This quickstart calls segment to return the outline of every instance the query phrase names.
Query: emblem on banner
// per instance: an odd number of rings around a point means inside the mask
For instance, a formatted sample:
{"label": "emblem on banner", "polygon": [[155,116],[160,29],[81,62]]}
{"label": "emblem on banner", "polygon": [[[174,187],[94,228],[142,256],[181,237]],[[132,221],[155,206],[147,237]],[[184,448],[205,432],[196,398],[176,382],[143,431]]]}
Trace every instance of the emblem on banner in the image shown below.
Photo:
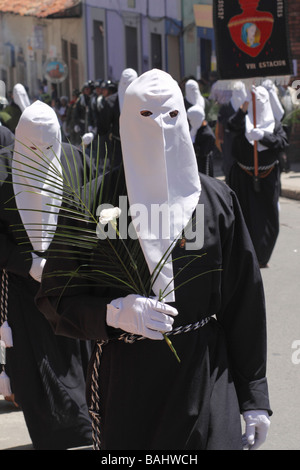
{"label": "emblem on banner", "polygon": [[244,13],[232,17],[228,23],[228,27],[230,32],[231,38],[238,48],[247,54],[252,57],[257,57],[263,49],[272,33],[274,19],[272,14],[268,12],[263,12],[256,10],[261,0],[239,0],[239,3]]}

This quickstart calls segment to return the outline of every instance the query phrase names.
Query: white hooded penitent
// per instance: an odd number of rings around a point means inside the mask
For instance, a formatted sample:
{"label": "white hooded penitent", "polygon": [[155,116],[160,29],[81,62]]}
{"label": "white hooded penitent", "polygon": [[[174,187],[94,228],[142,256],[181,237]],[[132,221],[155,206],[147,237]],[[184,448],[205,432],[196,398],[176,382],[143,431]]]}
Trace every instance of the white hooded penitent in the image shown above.
{"label": "white hooded penitent", "polygon": [[121,112],[123,106],[124,96],[125,92],[127,88],[132,82],[132,81],[136,79],[138,75],[136,71],[132,68],[128,68],[124,70],[123,71],[121,75],[118,87],[118,95],[120,111]]}
{"label": "white hooded penitent", "polygon": [[13,99],[14,101],[19,107],[22,112],[29,106],[30,106],[30,101],[27,93],[25,88],[22,84],[18,83],[13,87]]}
{"label": "white hooded penitent", "polygon": [[205,109],[205,101],[200,91],[199,86],[197,81],[192,79],[190,79],[186,82],[185,87],[185,96],[188,102],[192,105],[198,105],[204,109]]}
{"label": "white hooded penitent", "polygon": [[55,112],[50,106],[40,101],[36,101],[23,112],[16,129],[12,168],[12,178],[17,207],[23,223],[34,250],[44,252],[48,248],[56,228],[59,207],[61,203],[62,181],[59,177],[62,172],[60,161],[61,151],[61,135],[60,126]]}
{"label": "white hooded penitent", "polygon": [[[190,134],[182,93],[176,81],[167,73],[157,69],[153,69],[136,78],[126,90],[120,121],[120,130],[124,167],[132,221],[151,274],[166,251],[180,234],[190,220],[199,200],[201,188],[196,159]],[[166,293],[173,289],[173,273],[172,262],[167,262],[164,266],[154,286],[154,291],[157,295],[166,288]],[[154,230],[157,226],[151,217],[151,211],[163,206],[164,230]],[[141,219],[135,209],[141,206],[145,209],[148,217],[147,221]],[[164,299],[172,302],[175,297],[173,292]]]}
{"label": "white hooded penitent", "polygon": [[[264,132],[273,133],[275,126],[275,121],[274,116],[271,105],[268,92],[262,85],[257,87],[253,87],[253,91],[255,95],[256,109],[256,128]],[[253,104],[252,100],[249,102],[248,113],[245,118],[245,124],[246,130],[245,135],[248,141],[253,145],[253,141],[251,138],[251,132],[254,127]],[[257,146],[257,150],[260,151],[267,149],[258,141]]]}

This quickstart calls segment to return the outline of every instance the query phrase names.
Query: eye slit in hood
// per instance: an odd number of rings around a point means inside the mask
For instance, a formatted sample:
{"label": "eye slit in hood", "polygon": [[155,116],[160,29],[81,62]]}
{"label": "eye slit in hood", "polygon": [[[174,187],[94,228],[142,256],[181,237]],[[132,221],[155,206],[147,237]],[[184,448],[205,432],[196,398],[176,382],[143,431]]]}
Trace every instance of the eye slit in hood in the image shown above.
{"label": "eye slit in hood", "polygon": [[147,110],[143,110],[139,113],[144,117],[148,117],[152,115],[153,113],[151,111]]}
{"label": "eye slit in hood", "polygon": [[179,112],[178,110],[174,110],[169,113],[169,114],[171,118],[173,118],[178,117],[176,116],[180,113]]}

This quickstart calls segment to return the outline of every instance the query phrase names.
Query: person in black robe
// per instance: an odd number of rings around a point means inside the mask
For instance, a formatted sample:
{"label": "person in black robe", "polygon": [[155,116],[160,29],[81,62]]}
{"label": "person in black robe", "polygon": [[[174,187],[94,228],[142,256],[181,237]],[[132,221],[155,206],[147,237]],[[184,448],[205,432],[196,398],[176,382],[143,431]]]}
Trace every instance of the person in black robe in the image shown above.
{"label": "person in black robe", "polygon": [[[23,158],[26,167],[26,158],[22,156],[29,152],[28,145],[51,145],[61,156],[61,166],[64,170],[66,180],[73,178],[83,182],[83,158],[78,150],[64,142],[60,151],[59,125],[55,112],[47,105],[38,101],[25,110],[16,129],[16,143],[0,152],[1,169],[0,201],[0,267],[7,274],[8,290],[8,309],[6,321],[12,333],[13,345],[6,348],[6,370],[10,380],[16,403],[21,407],[33,446],[37,450],[58,450],[88,445],[92,443],[91,424],[85,398],[85,385],[87,366],[91,353],[91,342],[55,336],[51,327],[34,303],[34,298],[39,288],[41,272],[45,253],[37,251],[39,240],[35,240],[30,228],[25,230],[24,220],[26,209],[37,203],[33,198],[39,199],[39,195],[17,188],[15,170],[18,160]],[[39,166],[37,156],[32,149],[28,156],[27,164]],[[33,183],[37,191],[38,180]],[[31,178],[27,173],[27,184]]]}
{"label": "person in black robe", "polygon": [[0,150],[13,144],[14,142],[15,137],[14,135],[7,127],[0,125]]}
{"label": "person in black robe", "polygon": [[[255,91],[257,127],[253,128],[253,120],[252,101],[247,100],[228,120],[228,127],[232,134],[233,139],[232,146],[232,152],[235,162],[231,169],[229,180],[230,186],[237,194],[259,263],[261,267],[267,267],[276,243],[279,232],[279,212],[280,176],[279,155],[288,145],[288,139],[281,123],[274,119],[267,90],[263,87],[257,87]],[[254,141],[257,141],[258,159],[258,183],[254,185]]]}
{"label": "person in black robe", "polygon": [[237,81],[233,86],[231,97],[229,101],[221,105],[218,114],[218,123],[216,132],[218,140],[220,143],[222,158],[222,169],[224,173],[226,183],[230,185],[229,177],[232,165],[234,164],[235,160],[232,154],[232,141],[235,135],[232,133],[227,125],[229,119],[239,108],[244,102],[247,96],[245,84],[241,81]]}
{"label": "person in black robe", "polygon": [[187,115],[191,129],[190,132],[194,147],[199,172],[212,177],[214,176],[213,158],[213,153],[215,146],[215,136],[213,130],[205,119],[205,110],[198,105],[194,105],[187,110]]}
{"label": "person in black robe", "polygon": [[111,81],[103,82],[104,95],[102,95],[101,100],[97,100],[97,105],[94,116],[94,121],[96,128],[94,131],[88,133],[83,136],[83,143],[89,145],[98,135],[100,138],[100,152],[103,161],[107,151],[107,157],[111,168],[115,166],[119,166],[122,160],[122,153],[119,130],[119,119],[123,101],[123,97],[127,87],[137,76],[137,73],[134,69],[128,68],[123,70],[120,79],[118,87]]}
{"label": "person in black robe", "polygon": [[21,115],[25,108],[30,105],[30,101],[27,92],[25,88],[22,84],[18,83],[13,86],[12,100],[11,103],[6,106],[4,110],[4,115],[2,120],[0,116],[0,119],[5,127],[6,127],[13,133],[15,133],[15,130]]}
{"label": "person in black robe", "polygon": [[[126,90],[120,125],[124,171],[115,169],[103,179],[96,181],[91,193],[108,195],[104,200],[116,208],[119,196],[128,195],[131,209],[137,200],[146,207],[159,202],[169,193],[168,211],[176,200],[176,220],[169,223],[170,238],[176,243],[172,253],[172,264],[164,263],[152,287],[151,295],[143,296],[117,278],[111,284],[105,276],[92,282],[92,273],[104,268],[113,274],[115,268],[109,240],[103,238],[84,253],[79,246],[77,256],[68,257],[67,247],[57,235],[65,224],[68,207],[62,207],[56,235],[52,243],[52,250],[64,254],[59,258],[48,256],[36,302],[58,335],[93,339],[97,341],[90,367],[88,390],[89,407],[97,430],[94,443],[96,449],[110,450],[158,450],[243,449],[240,412],[246,421],[246,436],[252,449],[259,447],[266,437],[271,412],[266,375],[266,325],[264,295],[260,271],[252,244],[236,197],[233,191],[221,181],[199,174],[190,136],[183,98],[177,83],[166,73],[155,69],[141,75]],[[161,236],[149,239],[143,237],[144,230],[134,212],[124,211],[126,221],[139,237],[122,236],[114,241],[117,248],[127,244],[120,266],[127,267],[136,283],[147,280],[162,252],[173,244]],[[97,224],[82,222],[78,219],[69,222],[71,233],[80,234],[83,228],[90,233]],[[180,363],[164,341],[163,333],[168,334],[179,357]],[[135,264],[130,262],[129,252],[142,263],[139,277]],[[72,280],[68,273],[79,273],[82,268],[83,276]],[[57,277],[55,273],[65,273],[67,281]],[[184,228],[192,220],[192,233]],[[181,208],[183,220],[177,217]],[[166,302],[160,301],[162,291]],[[172,166],[166,165],[171,158]]]}

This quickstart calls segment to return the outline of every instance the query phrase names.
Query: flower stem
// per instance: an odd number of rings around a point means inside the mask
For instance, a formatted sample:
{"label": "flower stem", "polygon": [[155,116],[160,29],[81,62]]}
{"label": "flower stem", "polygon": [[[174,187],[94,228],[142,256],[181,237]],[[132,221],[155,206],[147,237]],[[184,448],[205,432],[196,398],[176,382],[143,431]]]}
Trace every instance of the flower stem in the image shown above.
{"label": "flower stem", "polygon": [[166,334],[163,334],[163,336],[167,344],[170,348],[171,350],[174,354],[178,362],[180,363],[181,361],[172,343]]}
{"label": "flower stem", "polygon": [[[165,340],[167,344],[175,356],[178,362],[180,363],[181,361],[171,341],[166,334],[162,333]],[[159,301],[163,302],[164,301],[162,297],[162,292],[160,289],[159,294]]]}

